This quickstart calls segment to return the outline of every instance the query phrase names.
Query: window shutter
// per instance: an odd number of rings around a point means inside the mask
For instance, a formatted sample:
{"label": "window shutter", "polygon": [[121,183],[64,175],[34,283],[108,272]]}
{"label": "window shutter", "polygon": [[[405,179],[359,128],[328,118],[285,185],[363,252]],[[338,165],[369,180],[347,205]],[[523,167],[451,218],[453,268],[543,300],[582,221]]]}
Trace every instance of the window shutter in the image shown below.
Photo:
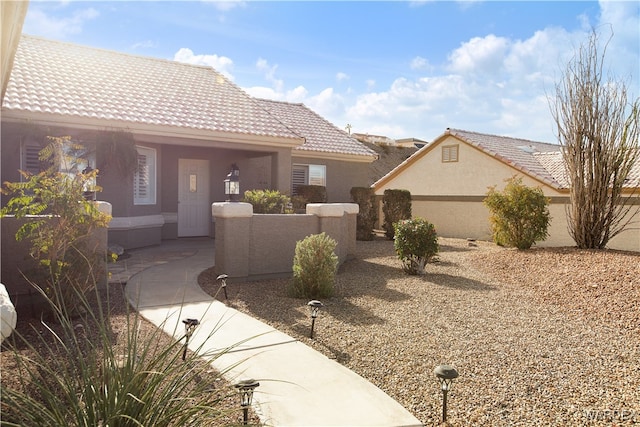
{"label": "window shutter", "polygon": [[23,156],[22,161],[23,163],[21,169],[28,172],[32,174],[38,174],[41,170],[41,166],[39,156],[40,147],[36,145],[30,144],[26,144],[23,148]]}
{"label": "window shutter", "polygon": [[292,169],[292,194],[297,196],[297,190],[298,186],[307,184],[308,176],[308,166],[294,165]]}
{"label": "window shutter", "polygon": [[452,146],[443,146],[442,149],[442,162],[457,162],[458,160],[458,148],[457,144]]}
{"label": "window shutter", "polygon": [[148,199],[149,193],[149,186],[150,182],[149,171],[149,166],[148,157],[143,154],[138,154],[138,167],[137,172],[134,179],[134,199],[141,201]]}

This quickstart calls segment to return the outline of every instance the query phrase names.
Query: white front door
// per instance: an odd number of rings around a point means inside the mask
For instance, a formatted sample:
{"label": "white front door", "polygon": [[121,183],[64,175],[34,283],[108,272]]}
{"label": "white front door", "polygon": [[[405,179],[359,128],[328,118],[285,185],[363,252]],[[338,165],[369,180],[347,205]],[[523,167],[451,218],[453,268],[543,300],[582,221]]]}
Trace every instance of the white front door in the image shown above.
{"label": "white front door", "polygon": [[196,159],[179,159],[178,220],[178,237],[207,236],[209,234],[211,219],[209,187],[209,161]]}

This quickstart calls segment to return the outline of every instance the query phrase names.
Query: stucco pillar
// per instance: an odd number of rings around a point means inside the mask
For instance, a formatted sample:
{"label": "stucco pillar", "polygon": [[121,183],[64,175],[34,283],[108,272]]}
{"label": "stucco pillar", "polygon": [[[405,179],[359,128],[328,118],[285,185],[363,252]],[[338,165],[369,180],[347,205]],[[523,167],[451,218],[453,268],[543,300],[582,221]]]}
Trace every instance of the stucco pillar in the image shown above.
{"label": "stucco pillar", "polygon": [[215,219],[215,263],[216,271],[220,274],[226,274],[231,278],[246,278],[249,274],[249,256],[251,228],[253,213],[253,208],[251,204],[239,202],[221,202],[212,204],[212,215]]}
{"label": "stucco pillar", "polygon": [[307,204],[306,212],[317,216],[319,220],[319,233],[325,233],[337,242],[336,253],[340,263],[344,262],[349,254],[354,253],[356,236],[356,220],[359,207],[357,204],[347,203],[336,203],[332,204]]}
{"label": "stucco pillar", "polygon": [[292,167],[291,150],[279,150],[271,156],[271,175],[272,188],[276,189],[285,194],[290,194],[291,188],[291,175]]}

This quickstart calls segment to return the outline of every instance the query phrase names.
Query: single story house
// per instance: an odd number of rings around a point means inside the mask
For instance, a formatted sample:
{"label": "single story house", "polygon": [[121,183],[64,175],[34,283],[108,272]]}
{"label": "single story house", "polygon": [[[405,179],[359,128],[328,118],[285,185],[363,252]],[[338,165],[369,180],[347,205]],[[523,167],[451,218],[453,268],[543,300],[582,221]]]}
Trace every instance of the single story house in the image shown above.
{"label": "single story house", "polygon": [[[514,176],[522,177],[524,184],[533,187],[540,187],[551,200],[550,207],[551,220],[548,239],[537,244],[541,246],[576,246],[567,229],[566,208],[569,203],[569,183],[566,176],[561,150],[559,145],[448,128],[444,133],[373,184],[375,194],[381,197],[386,189],[406,189],[412,194],[412,216],[423,217],[434,224],[439,235],[445,237],[491,240],[490,212],[482,203],[490,187],[504,188],[506,180]],[[608,247],[614,249],[640,251],[640,212],[634,226],[610,240]],[[636,167],[626,189],[626,194],[633,196],[632,205],[634,212],[640,211],[640,164]]]}
{"label": "single story house", "polygon": [[350,202],[350,187],[371,185],[368,176],[369,165],[378,157],[374,152],[303,105],[255,99],[213,68],[121,53],[26,35],[21,36],[2,105],[1,154],[2,182],[21,180],[18,169],[39,172],[38,152],[47,142],[47,136],[67,136],[88,149],[82,164],[99,169],[98,183],[103,189],[97,198],[111,203],[113,219],[109,228],[109,242],[119,244],[126,249],[157,244],[163,239],[213,235],[211,203],[226,200],[223,183],[233,164],[239,168],[241,194],[248,189],[269,188],[291,195],[295,184],[326,185],[329,202]]}

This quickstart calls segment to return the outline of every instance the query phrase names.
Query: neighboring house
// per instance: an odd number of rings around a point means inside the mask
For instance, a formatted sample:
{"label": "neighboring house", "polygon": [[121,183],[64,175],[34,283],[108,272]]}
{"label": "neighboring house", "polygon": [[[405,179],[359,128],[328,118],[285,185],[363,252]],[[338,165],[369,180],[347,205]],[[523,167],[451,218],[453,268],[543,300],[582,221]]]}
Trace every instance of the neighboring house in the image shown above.
{"label": "neighboring house", "polygon": [[[506,179],[516,176],[522,177],[523,183],[529,186],[542,188],[545,195],[551,199],[550,210],[552,219],[549,230],[550,236],[545,242],[538,242],[538,246],[576,246],[567,230],[566,207],[569,202],[569,183],[566,176],[560,146],[551,144],[453,129],[447,129],[444,133],[379,180],[373,185],[376,195],[383,196],[385,189],[404,189],[410,191],[412,198],[412,216],[425,218],[434,224],[439,235],[443,237],[468,238],[491,240],[491,234],[488,209],[482,204],[489,187],[504,188]],[[637,223],[610,241],[609,247],[613,249],[640,251],[640,231]],[[624,193],[634,196],[633,210],[640,210],[640,164],[635,168]],[[634,220],[640,222],[640,214]]]}
{"label": "neighboring house", "polygon": [[[213,235],[211,203],[225,200],[223,181],[234,163],[240,168],[240,191],[268,187],[291,195],[293,183],[325,183],[330,202],[349,202],[349,187],[370,185],[367,176],[368,165],[377,158],[374,153],[301,104],[274,103],[253,98],[212,68],[126,54],[23,35],[19,45],[2,107],[2,182],[20,180],[18,169],[38,170],[37,152],[47,143],[46,136],[67,136],[90,149],[84,163],[100,170],[97,183],[104,189],[97,197],[111,203],[113,218],[109,230],[109,240],[126,248],[141,247],[160,243],[162,239]],[[103,148],[113,139],[134,141],[134,164],[129,176],[116,166],[118,156],[110,156]]]}

